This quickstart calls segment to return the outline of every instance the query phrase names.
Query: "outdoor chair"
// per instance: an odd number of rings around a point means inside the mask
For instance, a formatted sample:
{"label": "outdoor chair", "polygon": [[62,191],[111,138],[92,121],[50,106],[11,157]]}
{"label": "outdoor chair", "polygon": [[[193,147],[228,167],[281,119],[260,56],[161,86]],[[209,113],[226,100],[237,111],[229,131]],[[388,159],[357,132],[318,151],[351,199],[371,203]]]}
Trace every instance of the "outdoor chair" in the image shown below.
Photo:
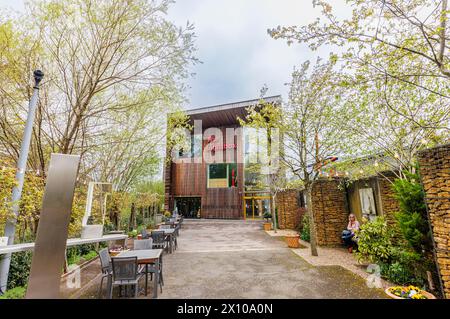
{"label": "outdoor chair", "polygon": [[98,294],[98,298],[101,298],[102,294],[102,290],[103,282],[106,277],[107,281],[107,293],[109,294],[110,288],[111,290],[112,270],[111,257],[109,253],[108,248],[105,248],[101,250],[100,249],[99,254],[102,275]]}
{"label": "outdoor chair", "polygon": [[[153,249],[153,239],[151,238],[147,239],[137,240],[134,241],[134,250],[142,250]],[[140,265],[139,270],[140,271],[144,271],[145,269],[145,265]],[[151,275],[152,276],[152,273],[150,271]],[[152,278],[151,276],[151,280]]]}
{"label": "outdoor chair", "polygon": [[137,240],[134,240],[134,250],[140,250],[153,249],[153,239],[151,238],[147,239]]}
{"label": "outdoor chair", "polygon": [[162,262],[160,262],[159,265],[159,269],[157,269],[155,264],[148,264],[146,268],[145,265],[141,265],[143,266],[141,271],[145,274],[145,272],[146,270],[149,275],[150,273],[150,280],[153,280],[153,274],[155,274],[155,275],[159,273],[159,281],[160,291],[162,294],[162,287],[164,284],[162,270]]}
{"label": "outdoor chair", "polygon": [[124,286],[126,287],[130,286],[134,287],[134,295],[135,299],[138,295],[139,279],[145,274],[138,271],[138,266],[137,257],[112,257],[112,272],[113,278],[109,295],[112,300],[113,290],[115,286]]}
{"label": "outdoor chair", "polygon": [[141,231],[142,239],[149,239],[150,237],[150,236],[147,231],[146,229],[142,229]]}
{"label": "outdoor chair", "polygon": [[160,224],[159,229],[171,229],[171,225],[161,225]]}
{"label": "outdoor chair", "polygon": [[153,248],[160,249],[165,249],[166,247],[166,236],[163,230],[159,231],[152,231],[151,233],[151,237],[153,240]]}
{"label": "outdoor chair", "polygon": [[175,228],[173,240],[174,240],[174,249],[177,249],[178,245],[177,247],[177,238],[179,235],[179,231],[180,227],[179,225]]}

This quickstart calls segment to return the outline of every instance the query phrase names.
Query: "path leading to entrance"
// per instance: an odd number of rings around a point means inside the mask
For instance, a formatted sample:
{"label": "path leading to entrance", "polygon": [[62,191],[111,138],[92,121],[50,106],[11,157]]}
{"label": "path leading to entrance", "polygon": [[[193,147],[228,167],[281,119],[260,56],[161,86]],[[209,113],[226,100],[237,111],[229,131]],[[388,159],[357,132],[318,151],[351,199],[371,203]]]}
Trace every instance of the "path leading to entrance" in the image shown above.
{"label": "path leading to entrance", "polygon": [[178,241],[179,247],[174,254],[164,256],[164,272],[165,286],[160,298],[385,298],[382,290],[368,288],[364,280],[343,268],[335,266],[312,266],[288,248],[281,239],[268,236],[262,229],[261,222],[247,221],[205,220],[187,220],[184,224]]}

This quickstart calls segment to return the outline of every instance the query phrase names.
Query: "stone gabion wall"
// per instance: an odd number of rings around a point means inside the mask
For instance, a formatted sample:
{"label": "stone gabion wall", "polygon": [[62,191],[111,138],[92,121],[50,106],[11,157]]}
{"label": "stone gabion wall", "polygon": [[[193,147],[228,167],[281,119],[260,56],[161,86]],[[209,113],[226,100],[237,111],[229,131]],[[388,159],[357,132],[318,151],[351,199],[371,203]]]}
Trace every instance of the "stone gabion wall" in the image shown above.
{"label": "stone gabion wall", "polygon": [[420,172],[426,196],[427,205],[434,239],[438,266],[446,298],[450,298],[450,144],[419,152],[419,158]]}
{"label": "stone gabion wall", "polygon": [[300,192],[296,190],[287,190],[277,194],[276,199],[276,205],[278,213],[278,227],[281,229],[297,229],[300,223],[305,212],[304,208],[299,206],[298,196],[301,196]]}
{"label": "stone gabion wall", "polygon": [[341,235],[343,230],[347,227],[349,211],[345,190],[338,187],[341,182],[337,179],[320,179],[314,183],[312,193],[313,209],[316,228],[317,242],[318,245],[327,246],[334,246],[341,245]]}
{"label": "stone gabion wall", "polygon": [[[394,214],[400,209],[398,200],[394,198],[394,193],[392,189],[392,183],[384,177],[378,176],[378,182],[381,201],[383,215],[385,216],[388,223],[395,223],[395,218]],[[392,176],[392,181],[394,178]]]}

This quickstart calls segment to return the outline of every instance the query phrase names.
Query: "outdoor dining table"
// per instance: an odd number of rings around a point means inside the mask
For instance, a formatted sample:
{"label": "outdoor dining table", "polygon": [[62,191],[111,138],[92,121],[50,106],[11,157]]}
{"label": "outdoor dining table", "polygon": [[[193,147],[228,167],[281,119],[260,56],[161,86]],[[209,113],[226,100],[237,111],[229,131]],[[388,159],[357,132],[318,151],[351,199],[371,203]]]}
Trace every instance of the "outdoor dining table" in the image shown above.
{"label": "outdoor dining table", "polygon": [[[160,269],[160,263],[162,267],[162,255],[163,249],[149,249],[147,250],[136,250],[124,251],[118,254],[116,257],[137,257],[138,264],[142,264],[145,265],[146,274],[145,283],[145,295],[147,295],[148,281],[148,267],[150,264],[154,264],[156,269]],[[158,291],[158,284],[160,279],[159,276],[159,270],[155,275],[154,286],[154,290],[153,297],[157,299]]]}

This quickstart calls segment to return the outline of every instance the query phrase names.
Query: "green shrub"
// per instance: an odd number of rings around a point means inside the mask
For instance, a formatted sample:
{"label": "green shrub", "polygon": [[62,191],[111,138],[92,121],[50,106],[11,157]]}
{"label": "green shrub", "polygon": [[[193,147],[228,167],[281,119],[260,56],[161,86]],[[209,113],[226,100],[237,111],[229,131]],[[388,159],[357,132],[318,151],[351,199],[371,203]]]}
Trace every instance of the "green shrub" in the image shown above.
{"label": "green shrub", "polygon": [[388,226],[384,216],[377,216],[374,220],[361,225],[360,230],[357,234],[358,238],[358,250],[357,255],[359,259],[365,259],[375,263],[389,263],[392,259],[394,248],[393,242],[394,236],[394,231]]}
{"label": "green shrub", "polygon": [[393,184],[394,197],[399,201],[400,211],[395,214],[396,219],[398,222],[400,230],[404,238],[415,251],[420,253],[425,249],[429,251],[431,247],[431,237],[429,231],[429,226],[427,220],[426,204],[425,201],[423,188],[420,182],[418,174],[412,174],[405,171],[406,179],[396,179]]}
{"label": "green shrub", "polygon": [[12,290],[17,287],[22,287],[27,285],[28,281],[29,274],[31,267],[32,255],[32,251],[25,251],[23,252],[19,252],[12,254],[11,259],[10,268],[7,287]]}
{"label": "green shrub", "polygon": [[300,238],[305,241],[309,242],[310,240],[310,227],[309,216],[306,212],[303,216],[301,223],[299,224],[300,228]]}
{"label": "green shrub", "polygon": [[426,207],[425,194],[418,173],[414,174],[406,171],[404,173],[407,178],[395,180],[392,187],[395,198],[399,201],[400,210],[395,215],[400,234],[405,242],[404,247],[399,246],[395,253],[394,259],[398,264],[392,266],[388,274],[390,280],[397,282],[403,280],[408,277],[408,283],[420,286],[424,286],[428,284],[428,280],[427,271],[430,271],[436,285],[438,276],[437,271],[432,255],[432,242]]}
{"label": "green shrub", "polygon": [[411,281],[412,275],[409,271],[405,266],[398,262],[394,262],[396,263],[391,264],[385,269],[385,273],[382,272],[382,276],[383,276],[390,281],[396,284],[402,285],[406,285],[413,284]]}
{"label": "green shrub", "polygon": [[9,289],[2,295],[0,295],[0,299],[22,299],[25,297],[26,291],[26,287],[17,286],[17,287],[10,289]]}
{"label": "green shrub", "polygon": [[67,261],[68,265],[79,264],[81,260],[81,256],[76,254],[74,254],[70,255],[67,259]]}
{"label": "green shrub", "polygon": [[358,234],[358,258],[368,260],[379,265],[381,269],[381,276],[396,284],[403,285],[413,285],[424,286],[427,281],[426,275],[426,271],[430,265],[423,257],[422,255],[416,252],[403,240],[394,237],[397,230],[395,225],[388,225],[383,216],[379,216],[374,220],[366,223],[362,225]]}
{"label": "green shrub", "polygon": [[92,260],[93,259],[97,257],[98,255],[98,253],[94,250],[93,250],[88,253],[82,256],[82,258],[86,261]]}
{"label": "green shrub", "polygon": [[67,262],[69,265],[74,264],[79,264],[81,261],[82,256],[84,256],[90,253],[95,250],[95,244],[82,244],[84,245],[80,245],[67,248]]}
{"label": "green shrub", "polygon": [[133,230],[129,232],[128,233],[128,237],[132,238],[136,238],[138,234],[137,230]]}
{"label": "green shrub", "polygon": [[108,221],[106,222],[105,223],[103,228],[103,232],[106,234],[112,231],[116,231],[116,228],[114,224]]}

